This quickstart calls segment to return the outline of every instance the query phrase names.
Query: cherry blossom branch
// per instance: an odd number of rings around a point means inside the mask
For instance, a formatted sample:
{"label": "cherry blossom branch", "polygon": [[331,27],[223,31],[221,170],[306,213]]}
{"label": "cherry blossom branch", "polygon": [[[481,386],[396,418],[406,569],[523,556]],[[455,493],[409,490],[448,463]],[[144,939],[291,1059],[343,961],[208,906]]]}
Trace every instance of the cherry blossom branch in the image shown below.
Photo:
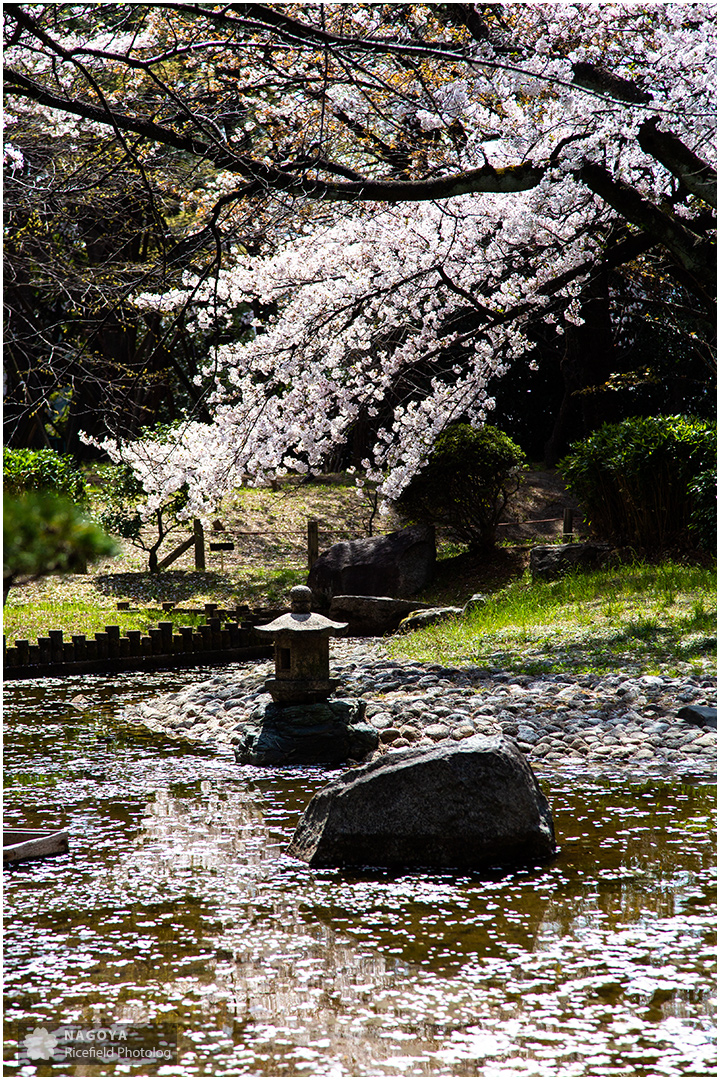
{"label": "cherry blossom branch", "polygon": [[[214,11],[200,4],[169,3],[166,7],[187,15],[204,18],[211,22],[244,28],[253,32],[273,33],[288,44],[332,48],[338,51],[352,51],[385,56],[431,57],[494,70],[516,73],[525,71],[521,65],[491,59],[484,56],[473,55],[467,48],[458,49],[452,42],[400,41],[387,38],[361,37],[337,34],[295,19],[278,10],[262,4],[230,4],[222,11]],[[533,71],[533,77],[562,87],[579,89],[590,94],[640,106],[650,106],[651,96],[628,80],[598,68],[586,62],[572,65],[572,81],[553,74]],[[227,15],[228,10],[237,13],[237,18]]]}
{"label": "cherry blossom branch", "polygon": [[713,207],[717,207],[717,171],[690,150],[678,137],[669,132],[657,130],[658,117],[652,117],[641,125],[638,132],[638,144],[642,150],[660,162],[674,175],[680,179],[688,191]]}
{"label": "cherry blossom branch", "polygon": [[625,218],[647,232],[668,250],[686,272],[690,274],[709,295],[715,287],[717,264],[715,245],[708,239],[700,237],[682,224],[677,217],[672,217],[657,207],[622,180],[614,178],[603,166],[586,161],[579,171],[579,176],[584,183]]}

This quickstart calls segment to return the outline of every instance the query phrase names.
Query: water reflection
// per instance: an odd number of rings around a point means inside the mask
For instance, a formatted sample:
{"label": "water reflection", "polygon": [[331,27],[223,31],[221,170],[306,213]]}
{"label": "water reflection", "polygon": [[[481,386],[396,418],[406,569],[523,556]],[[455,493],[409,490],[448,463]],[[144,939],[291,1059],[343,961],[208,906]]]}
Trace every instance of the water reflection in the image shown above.
{"label": "water reflection", "polygon": [[52,705],[38,718],[48,687],[14,685],[7,694],[6,815],[38,826],[61,819],[71,829],[71,853],[6,873],[6,1017],[50,1025],[73,1020],[179,1022],[181,1074],[332,1075],[713,1075],[713,789],[660,779],[645,783],[551,775],[540,778],[551,802],[562,851],[553,866],[490,880],[413,873],[368,875],[313,870],[283,854],[299,814],[329,775],[317,769],[260,771],[203,751],[183,751],[118,720],[124,699],[148,692],[147,679],[120,685],[98,679],[81,684],[89,705],[81,715],[66,704],[80,689],[52,684]]}
{"label": "water reflection", "polygon": [[143,857],[155,857],[158,867],[167,871],[195,867],[215,871],[230,860],[242,859],[254,865],[265,860],[269,842],[262,801],[258,794],[243,789],[233,798],[228,792],[218,792],[208,780],[199,783],[201,798],[192,798],[189,789],[194,785],[186,785],[187,794],[174,794],[162,789],[155,792],[154,800],[147,805],[142,823],[143,831],[137,841]]}

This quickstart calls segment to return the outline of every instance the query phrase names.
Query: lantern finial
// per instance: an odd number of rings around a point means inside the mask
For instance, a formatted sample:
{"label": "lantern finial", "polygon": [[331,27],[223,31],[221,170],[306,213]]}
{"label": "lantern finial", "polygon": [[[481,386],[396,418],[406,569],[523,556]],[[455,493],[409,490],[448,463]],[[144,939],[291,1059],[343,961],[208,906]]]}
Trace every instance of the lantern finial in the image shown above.
{"label": "lantern finial", "polygon": [[308,613],[311,611],[312,591],[308,586],[299,585],[292,588],[290,592],[290,602],[291,612],[295,614]]}

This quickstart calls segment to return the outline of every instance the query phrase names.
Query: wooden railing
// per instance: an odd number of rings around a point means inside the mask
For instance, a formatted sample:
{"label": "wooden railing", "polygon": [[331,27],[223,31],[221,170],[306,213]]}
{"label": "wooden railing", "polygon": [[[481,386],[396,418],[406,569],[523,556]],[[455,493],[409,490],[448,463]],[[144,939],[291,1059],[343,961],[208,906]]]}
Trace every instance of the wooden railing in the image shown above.
{"label": "wooden railing", "polygon": [[[201,522],[195,518],[193,525],[193,534],[178,545],[158,562],[158,572],[166,569],[191,548],[194,547],[195,570],[206,570],[206,552],[204,530]],[[307,519],[307,548],[308,570],[319,556],[319,523],[317,519]],[[219,552],[221,556],[221,568],[223,568],[223,552],[234,550],[234,542],[220,541],[209,543],[210,552]],[[233,531],[234,536],[266,536],[295,535],[268,531]]]}

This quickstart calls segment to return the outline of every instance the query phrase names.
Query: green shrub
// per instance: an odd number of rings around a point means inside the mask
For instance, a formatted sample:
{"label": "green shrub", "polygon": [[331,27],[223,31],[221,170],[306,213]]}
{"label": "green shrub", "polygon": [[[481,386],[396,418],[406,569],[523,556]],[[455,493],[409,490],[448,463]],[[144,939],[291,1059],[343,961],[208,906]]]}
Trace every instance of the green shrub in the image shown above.
{"label": "green shrub", "polygon": [[83,572],[87,563],[116,552],[117,546],[97,525],[90,521],[75,503],[61,496],[43,491],[31,491],[18,496],[5,496],[3,500],[3,563],[4,599],[11,585],[33,580],[46,574]]}
{"label": "green shrub", "polygon": [[691,484],[689,490],[692,501],[692,509],[690,521],[690,533],[696,540],[701,549],[711,552],[715,552],[717,547],[717,474],[715,469],[709,469],[700,473]]}
{"label": "green shrub", "polygon": [[36,450],[3,448],[3,479],[4,489],[8,494],[17,495],[31,491],[51,492],[65,497],[78,504],[84,504],[87,500],[87,494],[85,478],[70,456],[62,455],[51,449]]}
{"label": "green shrub", "polygon": [[411,521],[419,521],[446,526],[458,540],[465,542],[475,549],[488,550],[495,545],[495,532],[509,498],[518,490],[521,468],[525,462],[523,451],[507,436],[495,427],[474,428],[467,424],[457,424],[450,427],[437,438],[427,464],[413,479],[399,497],[396,506],[402,516]]}
{"label": "green shrub", "polygon": [[107,532],[136,543],[139,539],[143,525],[143,520],[137,507],[145,492],[129,466],[123,464],[104,466],[102,473],[102,487],[100,497],[101,508],[98,517],[100,523]]}
{"label": "green shrub", "polygon": [[714,424],[680,416],[627,419],[617,424],[606,424],[582,442],[572,447],[570,455],[559,464],[568,485],[577,496],[595,534],[619,546],[630,546],[638,552],[648,554],[697,544],[701,536],[692,534],[693,514],[698,515],[697,525],[707,518],[708,486],[700,478],[710,471],[714,478],[716,429]]}

